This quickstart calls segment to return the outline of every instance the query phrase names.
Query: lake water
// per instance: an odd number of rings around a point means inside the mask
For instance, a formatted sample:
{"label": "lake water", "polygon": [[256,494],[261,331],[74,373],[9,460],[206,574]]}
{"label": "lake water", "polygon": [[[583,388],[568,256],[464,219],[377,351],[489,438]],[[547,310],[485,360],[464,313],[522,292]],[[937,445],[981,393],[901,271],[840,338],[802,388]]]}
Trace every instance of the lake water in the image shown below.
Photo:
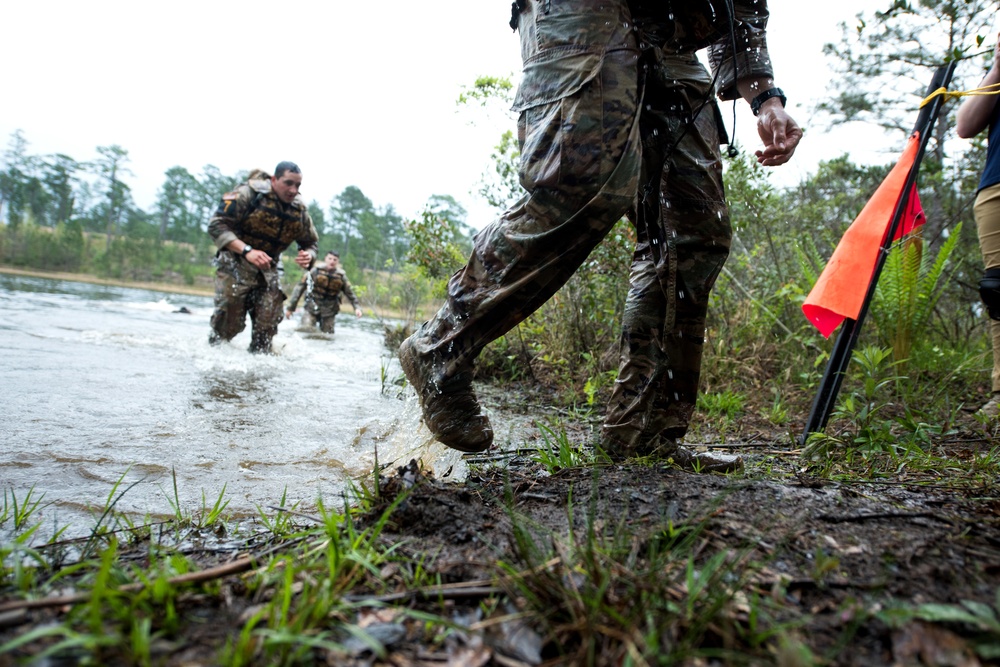
{"label": "lake water", "polygon": [[[176,495],[185,514],[213,505],[223,489],[229,513],[246,516],[282,503],[307,511],[321,498],[326,506],[340,506],[349,481],[369,476],[376,462],[402,464],[419,457],[441,475],[451,467],[453,477],[465,476],[461,456],[435,442],[421,423],[414,393],[393,383],[402,377],[394,351],[384,347],[382,324],[366,314],[361,320],[342,312],[333,336],[296,331],[297,320],[282,323],[274,343],[275,355],[249,355],[249,328],[230,343],[211,348],[208,342],[212,298],[0,274],[0,484],[6,501],[43,498],[33,521],[44,520],[42,535],[69,525],[68,535],[87,534],[110,499],[118,498],[114,509],[137,517],[169,515]],[[11,537],[10,520],[0,526],[0,540]]]}

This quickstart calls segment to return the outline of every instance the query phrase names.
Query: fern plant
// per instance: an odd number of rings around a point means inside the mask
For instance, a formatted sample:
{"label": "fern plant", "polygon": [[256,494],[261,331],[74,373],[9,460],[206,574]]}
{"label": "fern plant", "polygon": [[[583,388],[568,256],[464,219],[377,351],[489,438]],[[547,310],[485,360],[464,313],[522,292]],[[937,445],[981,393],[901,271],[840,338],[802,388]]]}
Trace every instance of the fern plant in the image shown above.
{"label": "fern plant", "polygon": [[916,340],[926,328],[944,288],[942,279],[960,236],[961,228],[960,222],[945,241],[933,259],[924,253],[921,228],[893,247],[881,274],[874,301],[873,316],[881,342],[891,347],[894,361],[904,369]]}

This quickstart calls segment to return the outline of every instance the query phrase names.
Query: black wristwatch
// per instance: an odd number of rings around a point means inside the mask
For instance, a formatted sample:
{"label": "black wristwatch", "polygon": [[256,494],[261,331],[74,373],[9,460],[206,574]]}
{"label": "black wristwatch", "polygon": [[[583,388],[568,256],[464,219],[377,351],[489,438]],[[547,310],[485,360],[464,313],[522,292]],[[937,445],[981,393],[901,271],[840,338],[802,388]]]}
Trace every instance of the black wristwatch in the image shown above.
{"label": "black wristwatch", "polygon": [[241,253],[243,257],[245,257],[254,249],[249,244],[245,244],[245,245]]}
{"label": "black wristwatch", "polygon": [[754,116],[758,116],[760,112],[762,104],[769,99],[777,96],[780,100],[783,108],[786,106],[786,96],[780,88],[775,87],[765,91],[753,98],[750,104]]}

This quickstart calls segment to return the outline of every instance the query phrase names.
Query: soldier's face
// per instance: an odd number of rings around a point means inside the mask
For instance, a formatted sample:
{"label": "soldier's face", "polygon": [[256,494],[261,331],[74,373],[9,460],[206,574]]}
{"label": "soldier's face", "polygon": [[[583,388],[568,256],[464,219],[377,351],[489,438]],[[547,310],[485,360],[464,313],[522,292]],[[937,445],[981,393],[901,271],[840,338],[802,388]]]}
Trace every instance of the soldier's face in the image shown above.
{"label": "soldier's face", "polygon": [[336,269],[339,265],[339,257],[330,253],[328,253],[325,259],[326,264],[328,268]]}
{"label": "soldier's face", "polygon": [[280,177],[271,177],[271,183],[273,192],[285,203],[291,203],[299,193],[302,180],[302,176],[300,173],[286,172]]}

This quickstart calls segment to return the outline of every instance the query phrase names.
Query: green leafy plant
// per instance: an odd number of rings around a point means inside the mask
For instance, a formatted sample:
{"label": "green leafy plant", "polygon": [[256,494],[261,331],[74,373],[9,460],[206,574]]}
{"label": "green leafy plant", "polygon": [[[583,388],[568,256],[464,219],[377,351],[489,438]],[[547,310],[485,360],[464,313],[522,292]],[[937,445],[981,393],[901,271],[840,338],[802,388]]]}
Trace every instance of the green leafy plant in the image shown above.
{"label": "green leafy plant", "polygon": [[593,461],[593,455],[589,456],[571,443],[564,429],[557,430],[540,423],[536,423],[543,438],[544,446],[538,449],[530,458],[544,466],[549,473],[553,473],[561,469],[577,467],[585,465]]}
{"label": "green leafy plant", "polygon": [[835,436],[819,433],[810,434],[803,451],[803,456],[808,459],[818,460],[829,457],[834,449],[842,448],[856,449],[864,454],[883,452],[894,454],[899,443],[891,431],[892,420],[884,417],[885,410],[892,404],[890,391],[902,377],[893,372],[898,363],[891,361],[892,350],[869,345],[853,352],[852,359],[860,379],[860,387],[842,396],[831,416],[831,421],[842,424],[841,433]]}
{"label": "green leafy plant", "polygon": [[213,526],[217,524],[230,501],[224,497],[228,484],[224,484],[211,507],[208,506],[204,490],[202,493],[202,508],[199,517],[198,525],[203,528]]}
{"label": "green leafy plant", "polygon": [[781,392],[777,387],[772,390],[773,398],[772,402],[765,412],[765,416],[770,422],[776,426],[785,426],[790,420],[790,414],[788,405],[784,402]]}
{"label": "green leafy plant", "polygon": [[962,600],[959,604],[927,603],[911,607],[891,607],[878,614],[879,618],[893,626],[898,626],[913,619],[918,619],[933,623],[965,625],[975,633],[971,643],[977,654],[985,660],[1000,660],[1000,589],[997,589],[993,606],[973,600]]}
{"label": "green leafy plant", "polygon": [[924,253],[924,242],[919,228],[901,243],[895,245],[889,254],[879,280],[872,312],[881,339],[891,346],[894,359],[904,370],[911,356],[913,347],[916,342],[925,338],[929,321],[944,289],[942,279],[961,235],[962,224],[958,223],[950,232],[933,258]]}
{"label": "green leafy plant", "polygon": [[745,399],[741,394],[729,390],[719,392],[698,394],[697,407],[709,417],[721,417],[727,420],[734,420],[744,411]]}
{"label": "green leafy plant", "polygon": [[0,517],[0,525],[2,525],[9,519],[13,520],[14,531],[22,530],[41,506],[41,502],[44,498],[44,493],[39,496],[35,496],[35,485],[31,486],[20,501],[13,488],[4,491],[4,501]]}

